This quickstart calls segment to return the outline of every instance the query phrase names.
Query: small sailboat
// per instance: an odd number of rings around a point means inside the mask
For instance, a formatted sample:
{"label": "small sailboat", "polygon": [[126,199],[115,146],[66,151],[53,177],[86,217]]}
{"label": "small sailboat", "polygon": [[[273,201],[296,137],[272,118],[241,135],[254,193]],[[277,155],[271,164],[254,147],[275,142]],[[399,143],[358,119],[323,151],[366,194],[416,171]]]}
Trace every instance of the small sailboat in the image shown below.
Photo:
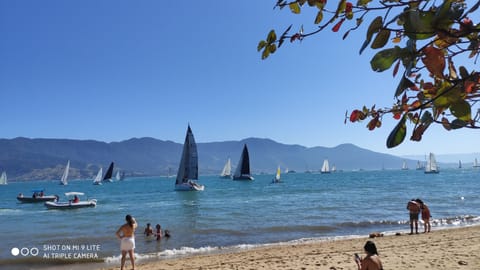
{"label": "small sailboat", "polygon": [[281,173],[280,166],[278,166],[275,177],[272,179],[272,183],[280,183],[281,181]]}
{"label": "small sailboat", "polygon": [[70,161],[69,159],[65,168],[62,176],[60,181],[60,185],[68,185],[68,180],[67,180],[69,172],[70,166]]}
{"label": "small sailboat", "polygon": [[107,171],[104,176],[102,180],[102,182],[113,182],[112,176],[113,176],[114,161],[113,163],[112,161],[107,170]]}
{"label": "small sailboat", "polygon": [[437,164],[435,157],[433,153],[430,153],[428,158],[427,161],[427,165],[426,165],[424,173],[429,174],[435,174],[439,173],[438,167]]}
{"label": "small sailboat", "polygon": [[120,171],[117,171],[116,174],[115,179],[118,181],[122,180],[121,179]]}
{"label": "small sailboat", "polygon": [[96,176],[93,181],[93,184],[96,185],[101,185],[102,183],[103,168],[101,166]]}
{"label": "small sailboat", "polygon": [[247,145],[245,144],[235,173],[233,177],[233,180],[254,180],[254,179],[251,175],[250,171],[249,156]]}
{"label": "small sailboat", "polygon": [[8,183],[7,179],[7,175],[5,171],[3,171],[0,177],[0,185],[7,185]]}
{"label": "small sailboat", "polygon": [[459,161],[458,168],[461,169],[462,168],[462,164],[460,159]]}
{"label": "small sailboat", "polygon": [[328,159],[325,159],[324,161],[320,172],[323,174],[327,173],[331,173],[330,172],[329,162]]}
{"label": "small sailboat", "polygon": [[480,167],[480,163],[479,165],[477,158],[474,159],[473,167],[475,168]]}
{"label": "small sailboat", "polygon": [[417,162],[416,170],[424,170],[424,164],[423,166],[422,162],[418,161]]}
{"label": "small sailboat", "polygon": [[175,190],[180,191],[204,191],[204,186],[197,183],[198,177],[198,158],[197,147],[194,138],[193,133],[189,125],[188,126],[185,141],[183,146],[183,150],[175,184]]}
{"label": "small sailboat", "polygon": [[232,178],[231,171],[231,160],[229,157],[220,175],[221,178],[231,179]]}
{"label": "small sailboat", "polygon": [[408,170],[407,162],[404,160],[402,166],[402,168],[400,169],[404,170]]}

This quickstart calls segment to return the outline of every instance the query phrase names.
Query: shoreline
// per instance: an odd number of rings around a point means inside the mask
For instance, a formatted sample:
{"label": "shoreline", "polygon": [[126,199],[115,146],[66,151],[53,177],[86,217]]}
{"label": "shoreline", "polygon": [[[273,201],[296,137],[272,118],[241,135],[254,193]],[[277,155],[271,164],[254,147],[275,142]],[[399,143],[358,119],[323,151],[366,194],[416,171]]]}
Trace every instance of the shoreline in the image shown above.
{"label": "shoreline", "polygon": [[[372,239],[367,236],[363,237],[335,240],[327,240],[309,243],[281,244],[258,247],[241,250],[230,250],[226,252],[218,252],[206,254],[199,254],[177,258],[165,259],[150,259],[146,261],[136,261],[136,269],[148,270],[205,269],[300,269],[304,270],[317,269],[339,270],[344,269],[357,269],[353,259],[354,253],[364,256],[363,246],[368,239],[375,242],[385,269],[480,269],[480,225],[456,228],[447,228],[424,234],[409,235],[404,233],[397,235],[388,235]],[[119,270],[119,264],[114,266],[103,266],[97,270]],[[127,257],[126,269],[131,269]]]}

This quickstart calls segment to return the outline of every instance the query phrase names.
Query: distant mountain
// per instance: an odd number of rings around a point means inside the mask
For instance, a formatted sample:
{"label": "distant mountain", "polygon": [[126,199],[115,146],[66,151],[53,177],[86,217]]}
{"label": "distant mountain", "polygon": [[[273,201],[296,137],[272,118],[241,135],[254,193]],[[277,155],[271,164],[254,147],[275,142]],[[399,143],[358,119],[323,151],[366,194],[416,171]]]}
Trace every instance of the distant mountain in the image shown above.
{"label": "distant mountain", "polygon": [[[111,161],[115,162],[115,168],[125,172],[127,176],[165,175],[169,173],[176,174],[182,150],[182,144],[150,138],[133,138],[125,141],[108,143],[91,140],[45,139],[19,138],[11,139],[0,139],[0,171],[6,170],[10,180],[59,179],[68,159],[71,163],[70,179],[93,178],[99,167],[106,168]],[[399,169],[405,158],[375,152],[360,148],[352,144],[342,144],[332,148],[322,147],[307,148],[303,146],[281,144],[269,139],[249,138],[239,141],[233,141],[202,143],[198,143],[199,163],[199,171],[200,175],[219,174],[227,159],[231,158],[233,166],[236,166],[244,144],[248,145],[250,156],[251,170],[255,173],[273,173],[279,164],[283,168],[303,172],[307,170],[319,171],[324,159],[329,159],[331,166],[335,165],[338,170],[353,170],[360,169],[371,170],[384,168],[389,169]],[[417,160],[408,160],[409,165],[412,169]]]}

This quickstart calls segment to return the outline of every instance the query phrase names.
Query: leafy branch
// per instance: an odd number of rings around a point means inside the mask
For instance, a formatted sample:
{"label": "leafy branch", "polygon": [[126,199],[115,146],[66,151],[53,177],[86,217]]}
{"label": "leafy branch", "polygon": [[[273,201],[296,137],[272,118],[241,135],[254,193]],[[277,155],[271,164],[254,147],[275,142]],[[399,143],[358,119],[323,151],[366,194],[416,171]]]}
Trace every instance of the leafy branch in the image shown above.
{"label": "leafy branch", "polygon": [[[474,70],[468,71],[465,66],[456,67],[455,62],[459,59],[473,59],[474,65],[480,53],[480,26],[469,19],[480,8],[480,1],[475,2],[469,9],[465,0],[445,0],[436,5],[438,1],[420,0],[416,1],[386,0],[381,1],[359,0],[356,4],[343,0],[327,4],[327,0],[300,0],[292,1],[278,0],[274,6],[283,9],[287,7],[293,14],[300,14],[303,9],[314,8],[317,12],[313,22],[316,28],[306,33],[302,25],[296,33],[290,33],[294,25],[290,25],[278,38],[275,30],[271,30],[265,39],[258,43],[257,50],[261,53],[262,59],[266,59],[280,48],[285,41],[296,42],[320,33],[331,27],[332,32],[339,32],[346,22],[353,24],[343,35],[343,39],[347,39],[349,32],[358,30],[367,17],[373,17],[366,31],[366,38],[359,51],[360,55],[369,45],[371,50],[379,50],[370,61],[372,71],[383,72],[393,67],[393,76],[397,77],[401,66],[403,70],[397,87],[394,91],[395,100],[391,107],[377,109],[373,106],[352,110],[350,114],[346,113],[345,121],[358,122],[368,119],[367,129],[372,130],[381,127],[384,116],[392,115],[397,124],[387,139],[387,147],[395,147],[402,143],[406,136],[408,123],[413,126],[410,139],[414,141],[421,141],[422,136],[431,124],[440,124],[447,130],[465,128],[476,129],[480,128],[480,73]],[[323,14],[329,14],[329,18],[325,19]]]}

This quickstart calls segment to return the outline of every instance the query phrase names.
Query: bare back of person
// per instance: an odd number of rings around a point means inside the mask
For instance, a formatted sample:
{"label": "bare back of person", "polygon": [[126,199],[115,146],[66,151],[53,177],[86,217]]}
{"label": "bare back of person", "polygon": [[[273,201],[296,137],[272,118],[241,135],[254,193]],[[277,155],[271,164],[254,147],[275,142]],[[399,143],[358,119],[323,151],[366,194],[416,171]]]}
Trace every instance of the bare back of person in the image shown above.
{"label": "bare back of person", "polygon": [[381,262],[378,256],[376,255],[367,255],[362,261],[361,266],[361,270],[383,270],[383,267]]}

